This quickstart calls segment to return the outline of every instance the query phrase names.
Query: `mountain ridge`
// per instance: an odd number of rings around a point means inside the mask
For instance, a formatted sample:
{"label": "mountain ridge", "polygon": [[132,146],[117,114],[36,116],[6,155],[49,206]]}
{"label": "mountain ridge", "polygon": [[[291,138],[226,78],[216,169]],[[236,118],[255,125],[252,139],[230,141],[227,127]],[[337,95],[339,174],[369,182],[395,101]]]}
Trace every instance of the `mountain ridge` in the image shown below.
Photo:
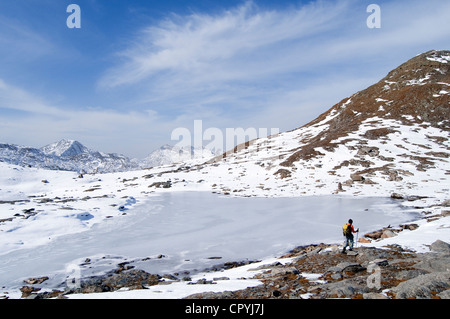
{"label": "mountain ridge", "polygon": [[62,140],[52,143],[40,148],[36,148],[11,144],[0,144],[0,161],[21,166],[27,166],[55,170],[75,171],[86,173],[106,173],[145,169],[151,167],[168,165],[201,159],[214,156],[213,154],[204,149],[200,150],[190,147],[182,147],[166,144],[155,150],[143,159],[132,159],[120,154],[114,153],[104,153],[99,151],[91,150],[78,141],[70,139],[62,139]]}

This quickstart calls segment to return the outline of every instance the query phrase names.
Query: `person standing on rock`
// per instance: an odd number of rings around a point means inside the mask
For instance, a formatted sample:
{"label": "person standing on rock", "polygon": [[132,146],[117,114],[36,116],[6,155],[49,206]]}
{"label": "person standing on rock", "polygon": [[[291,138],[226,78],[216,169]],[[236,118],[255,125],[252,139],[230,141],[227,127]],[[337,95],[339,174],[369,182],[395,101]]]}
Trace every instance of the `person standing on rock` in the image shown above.
{"label": "person standing on rock", "polygon": [[346,238],[345,240],[345,244],[343,248],[342,253],[345,253],[347,247],[349,246],[351,248],[348,250],[352,251],[353,250],[354,242],[354,238],[353,233],[355,233],[359,232],[359,227],[355,232],[353,225],[353,220],[351,219],[349,219],[348,223],[343,225],[343,233]]}

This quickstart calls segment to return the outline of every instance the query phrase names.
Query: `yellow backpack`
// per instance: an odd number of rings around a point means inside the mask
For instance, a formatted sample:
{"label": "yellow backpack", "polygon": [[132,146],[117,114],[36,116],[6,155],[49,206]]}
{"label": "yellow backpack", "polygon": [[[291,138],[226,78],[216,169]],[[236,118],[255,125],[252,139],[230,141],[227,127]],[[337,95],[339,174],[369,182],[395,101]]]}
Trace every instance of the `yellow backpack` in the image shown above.
{"label": "yellow backpack", "polygon": [[347,223],[343,225],[343,236],[347,236],[347,235],[351,234],[351,228]]}

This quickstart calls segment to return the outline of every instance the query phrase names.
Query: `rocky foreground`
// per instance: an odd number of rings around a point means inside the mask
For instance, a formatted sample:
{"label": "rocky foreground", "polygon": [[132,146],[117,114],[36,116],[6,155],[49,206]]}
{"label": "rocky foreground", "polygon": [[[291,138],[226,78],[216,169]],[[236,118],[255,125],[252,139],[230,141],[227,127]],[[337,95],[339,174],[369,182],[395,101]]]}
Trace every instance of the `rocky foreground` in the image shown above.
{"label": "rocky foreground", "polygon": [[[317,244],[299,247],[277,259],[283,261],[257,267],[253,270],[262,270],[254,277],[261,281],[261,285],[236,291],[208,292],[188,296],[187,299],[317,299],[340,298],[363,299],[450,299],[450,244],[441,240],[437,240],[429,246],[431,252],[419,253],[405,249],[398,245],[392,245],[379,248],[358,245],[354,250],[343,253],[337,244]],[[27,285],[22,287],[22,298],[32,299],[39,298],[66,298],[70,294],[110,292],[122,289],[146,289],[150,286],[165,285],[180,281],[184,281],[194,285],[215,285],[218,281],[230,279],[225,277],[219,277],[209,280],[192,281],[188,273],[165,275],[150,274],[125,263],[119,263],[116,269],[102,276],[83,278],[78,288],[40,292],[39,285],[49,277],[31,278],[25,281]],[[243,266],[253,263],[252,261],[224,263],[208,270],[220,274],[221,270]],[[362,241],[374,240],[378,236],[389,236],[389,232],[403,230],[386,229],[366,234]],[[407,226],[415,228],[415,223]]]}
{"label": "rocky foreground", "polygon": [[[316,299],[339,298],[366,299],[403,299],[407,298],[428,299],[432,298],[441,299],[450,299],[450,245],[442,241],[437,241],[430,246],[432,252],[420,254],[404,250],[398,246],[392,246],[385,249],[362,247],[343,255],[338,247],[324,244],[307,246],[298,248],[284,257],[294,257],[293,261],[284,265],[277,263],[270,266],[265,273],[258,276],[264,284],[262,285],[235,292],[206,293],[189,296],[188,298],[218,298],[222,299],[227,298],[247,299],[288,298]],[[306,274],[320,274],[312,277]]]}
{"label": "rocky foreground", "polygon": [[[416,253],[405,250],[398,246],[391,246],[384,249],[369,247],[360,247],[346,254],[341,253],[340,248],[334,245],[320,244],[297,248],[282,258],[292,258],[291,262],[284,264],[278,262],[264,266],[265,271],[256,277],[261,280],[262,285],[237,291],[228,291],[217,293],[208,292],[189,296],[188,299],[317,299],[340,298],[365,299],[450,299],[450,245],[439,240],[430,245],[431,253]],[[25,286],[21,289],[23,298],[65,298],[67,294],[115,291],[121,288],[142,289],[152,285],[167,284],[166,279],[178,279],[172,275],[171,278],[154,275],[135,269],[127,269],[126,265],[122,265],[109,275],[84,280],[80,288],[70,290],[39,293],[39,288],[34,288],[32,284],[38,284],[47,278],[31,278],[27,281],[30,285]],[[191,284],[215,284],[215,281],[200,280]],[[223,267],[239,267],[242,263],[227,263]],[[227,280],[227,278],[217,278],[214,280]],[[181,280],[190,280],[186,277]]]}

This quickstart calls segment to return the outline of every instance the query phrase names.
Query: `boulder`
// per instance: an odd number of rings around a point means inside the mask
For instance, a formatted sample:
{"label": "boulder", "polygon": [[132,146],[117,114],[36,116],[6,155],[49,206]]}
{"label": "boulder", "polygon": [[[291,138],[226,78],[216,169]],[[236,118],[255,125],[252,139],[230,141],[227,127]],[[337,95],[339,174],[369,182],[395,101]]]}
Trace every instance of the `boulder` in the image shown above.
{"label": "boulder", "polygon": [[149,188],[153,187],[158,188],[171,188],[172,186],[172,182],[169,180],[165,182],[155,182],[148,186]]}
{"label": "boulder", "polygon": [[362,182],[366,179],[364,177],[358,174],[351,174],[350,177],[352,181],[358,181]]}
{"label": "boulder", "polygon": [[276,276],[283,276],[289,274],[300,274],[300,272],[294,267],[276,267],[271,270],[271,275]]}
{"label": "boulder", "polygon": [[23,281],[25,282],[32,285],[35,284],[40,284],[45,281],[49,279],[49,277],[45,276],[44,277],[36,278],[30,278]]}
{"label": "boulder", "polygon": [[373,232],[367,233],[363,236],[374,240],[380,239],[382,234],[383,234],[383,230],[378,230]]}
{"label": "boulder", "polygon": [[378,156],[379,154],[379,149],[376,147],[370,147],[364,146],[358,149],[357,155],[368,155],[372,157]]}
{"label": "boulder", "polygon": [[21,298],[26,298],[30,297],[33,293],[41,290],[40,288],[36,288],[31,286],[24,286],[19,290],[23,293],[22,294]]}
{"label": "boulder", "polygon": [[448,289],[444,291],[436,295],[440,298],[443,299],[450,299],[450,289]]}
{"label": "boulder", "polygon": [[418,276],[414,278],[407,281],[401,283],[397,286],[390,290],[395,294],[397,299],[430,299],[436,294],[440,293],[450,288],[450,272],[437,272]]}
{"label": "boulder", "polygon": [[290,171],[286,169],[279,169],[278,171],[273,174],[276,175],[280,175],[281,180],[282,179],[291,177],[291,171]]}
{"label": "boulder", "polygon": [[396,199],[403,199],[404,197],[404,196],[398,193],[392,193],[391,196],[391,198]]}
{"label": "boulder", "polygon": [[415,268],[424,270],[430,272],[437,272],[450,271],[450,254],[443,254],[438,253],[434,254],[426,254],[420,257],[421,261],[415,264]]}
{"label": "boulder", "polygon": [[373,260],[369,262],[369,265],[373,265],[382,266],[386,266],[388,265],[388,261],[387,259],[379,258],[374,260]]}
{"label": "boulder", "polygon": [[364,293],[363,295],[363,299],[389,299],[386,295],[379,293]]}
{"label": "boulder", "polygon": [[385,238],[389,238],[397,236],[397,234],[391,230],[389,229],[385,229],[380,237],[384,239]]}
{"label": "boulder", "polygon": [[343,262],[338,264],[336,269],[340,269],[339,273],[340,272],[359,272],[365,270],[366,268],[357,263],[356,263]]}
{"label": "boulder", "polygon": [[405,230],[414,230],[418,228],[419,226],[417,224],[411,223],[413,224],[408,224],[400,225],[401,228]]}
{"label": "boulder", "polygon": [[440,240],[437,240],[430,245],[430,250],[434,252],[445,253],[450,253],[450,244]]}

